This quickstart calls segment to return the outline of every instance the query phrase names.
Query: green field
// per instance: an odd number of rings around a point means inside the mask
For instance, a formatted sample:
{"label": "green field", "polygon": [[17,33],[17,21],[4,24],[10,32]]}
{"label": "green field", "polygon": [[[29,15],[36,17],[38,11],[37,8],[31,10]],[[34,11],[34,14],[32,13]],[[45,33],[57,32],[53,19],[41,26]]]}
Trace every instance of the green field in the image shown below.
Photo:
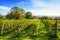
{"label": "green field", "polygon": [[[0,20],[0,40],[60,40],[60,21],[59,19],[56,23],[56,20],[47,20],[33,19],[25,19],[21,20]],[[57,28],[56,29],[56,27],[57,27]],[[57,37],[56,38],[56,36],[57,36]]]}

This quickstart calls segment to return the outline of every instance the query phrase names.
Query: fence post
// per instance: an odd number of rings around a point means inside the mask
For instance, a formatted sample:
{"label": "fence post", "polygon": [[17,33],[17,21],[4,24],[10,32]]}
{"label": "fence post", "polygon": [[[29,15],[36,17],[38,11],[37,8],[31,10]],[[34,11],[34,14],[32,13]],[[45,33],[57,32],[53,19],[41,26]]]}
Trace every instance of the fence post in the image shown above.
{"label": "fence post", "polygon": [[2,35],[4,31],[4,22],[2,20],[2,22],[3,26],[2,24],[1,35]]}
{"label": "fence post", "polygon": [[50,36],[48,40],[57,40],[57,19],[55,19],[55,23],[53,29],[53,33],[54,33],[51,37]]}
{"label": "fence post", "polygon": [[54,26],[54,31],[55,39],[57,37],[57,18]]}

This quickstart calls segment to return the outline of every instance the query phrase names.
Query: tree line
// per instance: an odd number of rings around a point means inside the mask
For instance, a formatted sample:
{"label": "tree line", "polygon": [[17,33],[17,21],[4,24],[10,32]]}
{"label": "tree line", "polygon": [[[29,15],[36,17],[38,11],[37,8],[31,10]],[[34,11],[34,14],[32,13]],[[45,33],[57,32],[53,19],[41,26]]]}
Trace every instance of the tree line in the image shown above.
{"label": "tree line", "polygon": [[12,7],[14,8],[11,8],[10,12],[7,13],[9,14],[3,15],[0,13],[0,19],[17,19],[15,20],[20,19],[38,19],[36,18],[41,19],[56,19],[56,18],[60,19],[59,17],[55,17],[43,16],[34,16],[33,17],[32,12],[29,11],[25,12],[25,10],[21,8],[17,7]]}
{"label": "tree line", "polygon": [[17,7],[12,7],[14,8],[11,8],[10,12],[7,14],[5,16],[0,13],[0,19],[22,19],[26,18],[29,19],[36,18],[36,16],[34,16],[33,17],[32,12],[28,11],[29,12],[25,12],[25,10],[21,8]]}

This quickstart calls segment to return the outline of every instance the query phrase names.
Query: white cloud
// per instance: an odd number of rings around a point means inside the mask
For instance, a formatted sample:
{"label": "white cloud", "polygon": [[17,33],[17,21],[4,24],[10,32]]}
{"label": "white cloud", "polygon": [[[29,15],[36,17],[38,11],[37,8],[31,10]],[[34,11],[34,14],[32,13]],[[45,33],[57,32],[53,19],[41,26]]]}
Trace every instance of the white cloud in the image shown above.
{"label": "white cloud", "polygon": [[4,10],[10,10],[11,8],[4,6],[0,6],[0,11],[1,9]]}
{"label": "white cloud", "polygon": [[[33,14],[34,15],[41,15],[54,16],[60,16],[60,4],[59,6],[60,3],[58,3],[55,1],[53,2],[52,0],[49,2],[48,3],[42,0],[31,0],[32,5],[32,9],[27,9],[28,12],[30,10]],[[34,10],[33,8],[34,6]],[[39,9],[39,7],[40,7],[40,8]],[[38,8],[38,9],[37,10],[37,8]],[[41,10],[41,8],[42,8],[42,9]]]}
{"label": "white cloud", "polygon": [[15,5],[19,5],[24,6],[25,4],[29,4],[29,2],[23,1],[19,2]]}
{"label": "white cloud", "polygon": [[33,7],[46,7],[46,3],[44,1],[38,0],[31,0]]}
{"label": "white cloud", "polygon": [[4,6],[0,6],[0,12],[2,15],[6,15],[10,10],[11,8]]}
{"label": "white cloud", "polygon": [[46,15],[47,15],[47,11],[43,9],[42,10],[38,10],[30,9],[25,10],[27,11],[31,11],[33,15],[37,15],[35,16],[39,15],[43,15],[41,16]]}
{"label": "white cloud", "polygon": [[35,16],[40,15],[46,15],[47,11],[46,10],[46,6],[47,6],[45,2],[40,0],[31,0],[32,8],[28,9],[26,9],[26,11],[30,11],[34,14],[32,15],[37,15]]}

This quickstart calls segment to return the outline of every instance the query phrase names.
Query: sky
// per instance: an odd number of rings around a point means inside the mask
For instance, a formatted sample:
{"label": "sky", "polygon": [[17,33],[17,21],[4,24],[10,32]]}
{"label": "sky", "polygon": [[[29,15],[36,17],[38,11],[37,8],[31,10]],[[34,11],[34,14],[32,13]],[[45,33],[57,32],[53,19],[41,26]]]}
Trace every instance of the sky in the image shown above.
{"label": "sky", "polygon": [[60,16],[60,0],[0,0],[0,13],[4,15],[6,15],[11,9],[12,8],[15,6],[22,8],[25,10],[27,11],[25,12],[30,11],[31,11],[33,15],[37,16],[41,15],[42,16]]}

